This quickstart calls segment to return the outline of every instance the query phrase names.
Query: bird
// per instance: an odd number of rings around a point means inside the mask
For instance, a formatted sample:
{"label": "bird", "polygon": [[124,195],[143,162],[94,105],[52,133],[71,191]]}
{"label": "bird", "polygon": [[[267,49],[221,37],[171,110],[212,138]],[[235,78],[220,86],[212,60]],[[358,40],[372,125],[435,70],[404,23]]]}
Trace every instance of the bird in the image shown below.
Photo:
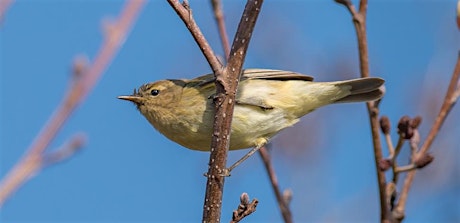
{"label": "bird", "polygon": [[[299,122],[300,118],[317,109],[326,105],[338,103],[363,102],[378,100],[384,95],[383,86],[384,80],[377,77],[372,77],[330,82],[314,82],[313,77],[290,71],[267,69],[243,69],[236,94],[231,130],[229,150],[236,150],[250,148],[257,149],[265,145],[282,130]],[[200,151],[209,151],[212,138],[212,131],[215,111],[214,110],[213,97],[216,92],[214,74],[208,74],[192,79],[170,79],[144,84],[130,95],[121,96],[117,98],[133,102],[142,115],[147,119],[152,126],[169,139],[189,149]]]}

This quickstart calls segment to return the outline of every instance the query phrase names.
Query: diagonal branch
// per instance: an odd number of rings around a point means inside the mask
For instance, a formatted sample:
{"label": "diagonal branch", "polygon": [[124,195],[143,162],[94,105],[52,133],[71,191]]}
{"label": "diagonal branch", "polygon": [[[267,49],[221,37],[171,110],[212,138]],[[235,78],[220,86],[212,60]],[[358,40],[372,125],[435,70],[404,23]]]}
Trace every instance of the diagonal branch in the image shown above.
{"label": "diagonal branch", "polygon": [[66,160],[71,157],[82,148],[86,141],[86,139],[85,135],[80,133],[75,135],[71,137],[71,139],[59,148],[56,150],[42,155],[42,159],[43,161],[42,165],[44,166],[48,166]]}
{"label": "diagonal branch", "polygon": [[[432,127],[419,152],[415,155],[414,160],[416,160],[426,155],[438,133],[447,116],[452,108],[455,104],[458,99],[458,92],[460,92],[460,54],[460,50],[457,59],[456,65],[454,69],[444,101]],[[404,217],[405,208],[408,196],[409,191],[414,179],[417,170],[412,170],[407,173],[401,192],[400,197],[395,209],[395,215],[397,220],[401,221]]]}
{"label": "diagonal branch", "polygon": [[222,65],[216,56],[214,52],[202,33],[199,27],[193,18],[191,9],[186,0],[182,4],[177,0],[168,0],[168,2],[178,15],[184,23],[190,32],[209,64],[215,75],[221,74]]}
{"label": "diagonal branch", "polygon": [[260,148],[259,153],[264,163],[264,165],[266,169],[274,192],[285,223],[292,223],[293,221],[291,212],[289,208],[288,203],[284,196],[283,196],[279,187],[278,182],[271,160],[270,156],[266,148],[267,147],[264,147]]}
{"label": "diagonal branch", "polygon": [[80,103],[82,103],[90,91],[95,85],[106,69],[125,39],[136,18],[145,2],[144,0],[128,0],[118,20],[114,21],[114,23],[106,27],[105,38],[100,50],[93,63],[90,67],[84,69],[83,73],[75,72],[71,81],[70,88],[50,119],[44,127],[21,159],[6,176],[0,183],[0,208],[5,201],[15,190],[35,173],[41,166],[41,160],[44,152],[54,138],[65,122]]}
{"label": "diagonal branch", "polygon": [[[381,212],[381,222],[391,221],[391,217],[387,201],[386,188],[386,180],[384,172],[379,170],[379,164],[383,158],[381,141],[379,131],[379,114],[378,103],[372,102],[367,102],[367,108],[369,115],[373,142],[374,158],[378,183]],[[356,11],[355,8],[350,0],[336,0],[336,2],[345,5],[352,15],[358,41],[361,77],[370,77],[369,61],[368,48],[367,43],[366,24],[367,4],[367,0],[361,0],[360,3],[359,12]]]}
{"label": "diagonal branch", "polygon": [[225,59],[229,59],[230,50],[230,46],[226,29],[226,27],[224,19],[224,14],[222,8],[222,4],[220,0],[211,0],[212,5],[215,18],[216,21],[218,26],[219,34],[224,51],[225,55]]}

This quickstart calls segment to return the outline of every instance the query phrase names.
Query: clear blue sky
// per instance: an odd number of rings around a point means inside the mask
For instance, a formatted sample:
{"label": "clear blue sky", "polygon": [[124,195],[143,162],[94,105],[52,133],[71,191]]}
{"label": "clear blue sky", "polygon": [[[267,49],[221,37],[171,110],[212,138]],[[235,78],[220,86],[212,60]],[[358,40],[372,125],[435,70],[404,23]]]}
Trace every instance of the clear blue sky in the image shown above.
{"label": "clear blue sky", "polygon": [[[210,72],[209,66],[181,21],[165,1],[149,1],[121,50],[95,89],[69,120],[49,149],[56,148],[76,132],[84,132],[89,139],[83,151],[64,163],[47,168],[29,181],[11,197],[0,212],[0,222],[197,222],[201,220],[207,165],[209,154],[186,149],[168,140],[151,127],[132,105],[116,98],[147,82],[168,78],[189,78]],[[25,151],[62,98],[69,80],[71,64],[76,55],[86,54],[92,60],[102,42],[101,21],[119,14],[123,1],[18,1],[13,4],[0,28],[0,177],[4,176]],[[367,114],[364,104],[332,105],[316,111],[274,139],[271,151],[281,187],[293,189],[294,195],[291,205],[296,222],[376,222],[379,218],[377,189]],[[369,2],[368,27],[371,73],[386,80],[387,94],[381,105],[382,113],[389,116],[394,126],[402,115],[422,115],[421,135],[423,140],[439,108],[460,47],[460,36],[455,24],[456,0],[424,1],[380,1]],[[319,81],[358,77],[358,59],[354,27],[345,8],[331,1],[278,1],[264,2],[244,67],[285,69],[312,75]],[[436,161],[418,174],[408,202],[406,222],[460,222],[460,167],[459,134],[460,108],[454,107],[432,149]],[[227,223],[238,204],[240,193],[246,192],[260,201],[257,211],[244,222],[280,222],[281,218],[260,158],[256,155],[236,169],[226,181],[222,220]],[[194,16],[215,51],[222,53],[209,1],[190,1]],[[241,1],[223,1],[229,33],[232,38],[244,5]],[[229,163],[239,158],[244,152],[231,152]],[[404,155],[400,162],[408,160]]]}

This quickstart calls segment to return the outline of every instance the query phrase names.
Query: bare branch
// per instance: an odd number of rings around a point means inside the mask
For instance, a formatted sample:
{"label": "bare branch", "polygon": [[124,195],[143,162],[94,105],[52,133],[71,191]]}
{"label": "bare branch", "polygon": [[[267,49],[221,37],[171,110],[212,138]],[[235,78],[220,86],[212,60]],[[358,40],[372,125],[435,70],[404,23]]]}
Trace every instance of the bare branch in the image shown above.
{"label": "bare branch", "polygon": [[[379,170],[379,164],[383,158],[381,141],[379,133],[379,113],[378,104],[371,102],[367,102],[367,106],[371,127],[374,152],[374,158],[378,183],[381,212],[381,222],[386,222],[391,221],[391,217],[389,209],[386,188],[386,178],[384,172]],[[361,0],[360,3],[359,12],[358,13],[350,0],[335,0],[339,3],[345,5],[352,15],[358,41],[359,56],[361,77],[369,77],[370,75],[369,61],[367,40],[366,27],[367,0]]]}
{"label": "bare branch", "polygon": [[227,66],[224,67],[223,75],[216,75],[216,94],[214,98],[215,107],[216,111],[214,119],[213,130],[213,138],[211,144],[211,150],[208,173],[207,175],[208,179],[206,189],[205,201],[203,215],[203,222],[218,222],[220,218],[220,212],[223,192],[224,180],[223,174],[225,167],[227,158],[227,154],[230,143],[231,124],[235,102],[236,92],[248,46],[252,35],[255,24],[263,2],[262,0],[248,0],[239,24],[232,46]]}
{"label": "bare branch", "polygon": [[216,77],[216,94],[214,98],[215,110],[215,119],[213,127],[213,139],[211,145],[211,151],[208,172],[206,175],[208,179],[206,187],[205,203],[203,209],[203,222],[216,222],[220,221],[224,181],[223,173],[225,169],[230,136],[231,123],[237,87],[249,41],[263,1],[248,0],[236,34],[228,64],[224,69],[206,40],[192,16],[191,9],[185,0],[182,5],[178,0],[168,0],[169,3],[179,16],[187,27],[207,60]]}
{"label": "bare branch", "polygon": [[222,65],[216,56],[214,52],[202,33],[199,27],[193,18],[191,9],[185,0],[183,5],[177,0],[168,0],[168,2],[182,20],[192,35],[209,64],[215,75],[221,74]]}
{"label": "bare branch", "polygon": [[266,148],[267,147],[264,147],[260,148],[259,153],[266,169],[274,192],[284,221],[285,223],[289,223],[293,222],[292,217],[292,215],[288,205],[287,200],[281,191],[279,187],[277,177],[271,162],[271,158]]}
{"label": "bare branch", "polygon": [[[22,158],[5,177],[0,184],[0,207],[4,203],[6,199],[40,168],[40,163],[36,160],[42,159],[42,155],[49,144],[53,140],[57,133],[78,105],[83,101],[102,75],[110,62],[117,52],[145,2],[144,0],[128,0],[119,18],[110,27],[110,31],[105,33],[106,35],[104,41],[96,58],[91,66],[83,73],[74,73],[74,77],[71,81],[70,86],[66,95],[48,122],[43,128]],[[79,70],[74,67],[74,71]]]}
{"label": "bare branch", "polygon": [[231,223],[236,223],[242,220],[242,219],[256,211],[257,203],[258,205],[258,201],[257,199],[253,199],[250,204],[249,201],[249,197],[247,193],[243,193],[240,197],[240,203],[238,206],[237,210],[234,211],[232,217]]}
{"label": "bare branch", "polygon": [[62,146],[56,150],[48,153],[43,154],[43,165],[47,165],[46,166],[54,164],[66,160],[72,156],[82,148],[85,143],[86,139],[86,137],[84,134],[80,133],[75,135],[67,142]]}
{"label": "bare branch", "polygon": [[[458,56],[457,54],[457,62],[454,69],[444,101],[431,129],[420,150],[413,158],[413,160],[429,160],[428,164],[433,159],[427,158],[426,159],[427,153],[438,133],[447,116],[452,108],[455,104],[458,98],[458,91],[460,91],[459,85],[460,71],[460,51]],[[396,207],[394,211],[394,215],[399,217],[396,219],[401,221],[404,217],[405,207],[407,200],[409,191],[415,176],[416,170],[410,170],[405,179],[403,187],[401,191],[400,197]]]}
{"label": "bare branch", "polygon": [[230,46],[226,29],[224,18],[224,14],[222,8],[222,4],[220,0],[211,0],[212,5],[214,14],[218,27],[220,37],[224,51],[225,55],[225,59],[228,60],[230,52]]}

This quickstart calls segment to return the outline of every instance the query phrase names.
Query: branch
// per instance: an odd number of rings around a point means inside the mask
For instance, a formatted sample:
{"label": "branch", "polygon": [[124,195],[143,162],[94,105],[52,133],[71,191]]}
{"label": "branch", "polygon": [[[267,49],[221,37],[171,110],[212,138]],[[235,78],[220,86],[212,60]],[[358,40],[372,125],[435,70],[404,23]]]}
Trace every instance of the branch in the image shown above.
{"label": "branch", "polygon": [[271,158],[266,148],[267,147],[264,147],[260,148],[259,153],[262,159],[268,175],[274,192],[285,223],[291,223],[293,222],[292,217],[292,215],[288,205],[288,201],[282,193],[279,187],[277,178],[273,166],[271,162]]}
{"label": "branch", "polygon": [[226,29],[224,18],[224,14],[222,9],[222,5],[220,0],[211,0],[212,5],[215,18],[216,21],[218,26],[219,34],[219,35],[221,39],[222,46],[224,50],[225,55],[225,59],[228,60],[230,52],[230,46]]}
{"label": "branch", "polygon": [[105,30],[105,39],[96,58],[91,66],[82,70],[76,65],[69,89],[64,98],[57,108],[48,122],[43,128],[22,158],[5,177],[0,184],[0,208],[5,200],[40,168],[42,163],[37,160],[42,159],[43,153],[65,122],[70,116],[77,106],[82,103],[90,91],[95,85],[122,44],[141,9],[145,0],[128,0],[119,18],[119,19],[108,25]]}
{"label": "branch", "polygon": [[187,27],[210,65],[216,78],[216,94],[214,98],[215,110],[215,120],[213,126],[213,137],[211,145],[211,151],[209,164],[208,168],[205,201],[203,209],[203,222],[219,222],[221,211],[224,181],[224,173],[229,145],[231,123],[237,87],[248,46],[263,0],[248,0],[235,37],[227,66],[223,68],[210,46],[207,42],[193,18],[188,2],[184,0],[181,5],[178,0],[168,0],[169,3],[179,16]]}
{"label": "branch", "polygon": [[209,64],[213,72],[216,76],[221,73],[222,67],[221,63],[216,56],[214,52],[202,33],[200,29],[193,18],[191,9],[187,1],[183,1],[182,5],[178,0],[168,0],[168,2],[178,15],[184,23],[192,35]]}
{"label": "branch", "polygon": [[229,58],[228,63],[225,67],[222,75],[216,75],[216,94],[214,100],[216,112],[213,127],[213,138],[211,144],[211,152],[208,173],[207,175],[208,179],[206,190],[203,218],[203,222],[217,222],[220,218],[220,211],[222,199],[224,182],[223,170],[226,164],[227,154],[230,143],[231,124],[235,102],[236,92],[239,80],[242,72],[242,68],[246,53],[263,0],[248,0],[242,16],[233,42]]}
{"label": "branch", "polygon": [[86,141],[86,138],[84,134],[76,134],[67,142],[59,148],[56,150],[42,155],[43,165],[44,166],[48,166],[66,160],[72,156],[82,148]]}
{"label": "branch", "polygon": [[[259,150],[259,151],[268,175],[269,175],[270,181],[279,205],[281,213],[285,222],[292,222],[292,217],[291,212],[287,203],[281,194],[277,181],[275,172],[269,155],[266,148],[264,147]],[[229,55],[230,48],[225,27],[224,15],[222,10],[221,1],[219,0],[211,0],[213,6],[215,18],[217,22],[222,43],[227,59],[228,59]]]}
{"label": "branch", "polygon": [[[367,102],[367,106],[371,127],[374,152],[374,158],[378,183],[381,214],[380,218],[382,222],[386,222],[391,221],[390,209],[387,201],[386,188],[386,180],[384,172],[379,169],[379,164],[383,158],[381,141],[379,131],[379,110],[377,106],[378,104],[374,102]],[[358,41],[361,77],[370,77],[369,61],[367,41],[366,28],[367,0],[360,0],[360,7],[358,13],[350,0],[336,0],[336,2],[345,5],[352,15]]]}
{"label": "branch", "polygon": [[[414,161],[419,160],[423,160],[427,157],[427,153],[439,131],[446,118],[450,111],[457,101],[460,90],[460,51],[457,57],[457,62],[451,78],[447,92],[440,110],[431,129],[420,150],[414,157]],[[401,221],[404,217],[405,207],[409,191],[415,176],[416,170],[410,170],[406,176],[399,200],[394,211],[397,220]]]}

